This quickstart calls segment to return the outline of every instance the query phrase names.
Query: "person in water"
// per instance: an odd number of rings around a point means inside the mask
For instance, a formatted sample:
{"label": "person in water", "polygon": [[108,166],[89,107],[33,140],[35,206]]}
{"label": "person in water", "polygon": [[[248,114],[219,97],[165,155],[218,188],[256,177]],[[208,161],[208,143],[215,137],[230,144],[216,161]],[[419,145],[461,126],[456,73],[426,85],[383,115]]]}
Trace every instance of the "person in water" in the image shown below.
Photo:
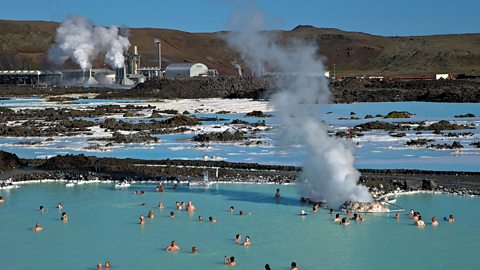
{"label": "person in water", "polygon": [[341,222],[341,218],[339,213],[338,213],[334,216],[336,217],[332,220],[335,222]]}
{"label": "person in water", "polygon": [[183,209],[182,208],[182,207],[178,201],[174,204],[176,204],[176,208],[179,210]]}
{"label": "person in water", "polygon": [[214,220],[212,216],[210,216],[209,219],[210,222],[215,223],[218,221],[215,219]]}
{"label": "person in water", "polygon": [[39,223],[36,223],[33,229],[35,231],[42,231],[43,230],[43,226],[42,228]]}
{"label": "person in water", "polygon": [[245,240],[243,244],[245,246],[250,246],[251,245],[250,238],[251,237],[247,236],[246,235]]}
{"label": "person in water", "polygon": [[111,268],[111,265],[109,261],[106,261],[105,264],[105,268]]}
{"label": "person in water", "polygon": [[299,214],[301,216],[306,216],[307,215],[305,210],[301,210]]}
{"label": "person in water", "polygon": [[292,270],[298,270],[298,268],[296,262],[292,262],[290,268]]}
{"label": "person in water", "polygon": [[145,223],[144,216],[142,215],[140,215],[139,220],[140,218],[139,223],[140,225],[144,225]]}
{"label": "person in water", "polygon": [[413,218],[415,211],[414,213],[414,209],[410,209],[409,214],[408,213],[409,217]]}
{"label": "person in water", "polygon": [[159,209],[164,209],[164,207],[163,202],[159,202],[158,206],[156,207]]}
{"label": "person in water", "polygon": [[360,221],[364,221],[365,220],[363,216],[364,215],[360,213],[358,217],[359,222]]}
{"label": "person in water", "polygon": [[150,209],[147,216],[148,218],[153,219],[154,217],[153,211]]}
{"label": "person in water", "polygon": [[189,201],[187,205],[186,209],[188,212],[192,212],[196,211],[196,208],[194,204],[193,205],[191,201]]}
{"label": "person in water", "polygon": [[177,245],[176,241],[172,241],[170,245],[165,249],[168,251],[179,251],[180,249],[181,248]]}
{"label": "person in water", "polygon": [[420,214],[419,212],[414,212],[413,219],[414,222],[417,222],[419,220]]}
{"label": "person in water", "polygon": [[280,190],[278,187],[276,190],[275,196],[274,194],[275,199],[280,199],[281,195],[280,194]]}
{"label": "person in water", "polygon": [[329,214],[331,215],[334,214],[334,211],[331,207],[329,210]]}
{"label": "person in water", "polygon": [[435,216],[433,218],[432,216],[432,221],[431,225],[433,226],[437,226],[439,224]]}
{"label": "person in water", "polygon": [[350,224],[350,222],[348,218],[344,217],[345,218],[342,218],[340,225],[346,226]]}
{"label": "person in water", "polygon": [[449,223],[454,223],[455,219],[453,215],[451,214],[450,214],[448,219]]}
{"label": "person in water", "polygon": [[97,266],[97,270],[102,270],[103,268],[101,263],[98,263]]}
{"label": "person in water", "polygon": [[68,216],[66,212],[63,212],[60,219],[62,219],[60,220],[65,222],[68,221]]}
{"label": "person in water", "polygon": [[3,196],[0,196],[0,203],[3,203],[4,201],[4,200]]}
{"label": "person in water", "polygon": [[235,237],[235,242],[240,243],[241,239],[241,235],[239,234],[238,233]]}
{"label": "person in water", "polygon": [[268,265],[270,264],[265,264],[265,270],[271,270],[270,266]]}
{"label": "person in water", "polygon": [[41,214],[43,214],[45,209],[43,205],[42,204],[39,208]]}
{"label": "person in water", "polygon": [[192,248],[192,252],[193,254],[198,253],[198,250],[196,246],[193,246]]}
{"label": "person in water", "polygon": [[425,223],[422,219],[421,215],[419,215],[418,218],[417,222],[416,220],[416,225],[419,227],[424,227],[425,225]]}
{"label": "person in water", "polygon": [[244,215],[244,214],[243,210],[240,210],[239,213],[240,216]]}
{"label": "person in water", "polygon": [[175,214],[172,210],[170,213],[170,218],[175,218]]}
{"label": "person in water", "polygon": [[234,265],[236,265],[235,258],[236,257],[232,256],[229,258],[228,256],[224,256],[224,265],[236,266]]}
{"label": "person in water", "polygon": [[198,218],[199,222],[203,222],[204,221],[203,216],[199,215]]}
{"label": "person in water", "polygon": [[355,213],[352,218],[352,220],[356,221],[360,218],[358,218],[358,214],[356,213]]}
{"label": "person in water", "polygon": [[400,220],[400,214],[397,212],[395,215],[395,219],[398,220]]}
{"label": "person in water", "polygon": [[61,202],[60,201],[57,205],[57,209],[62,209],[63,207]]}
{"label": "person in water", "polygon": [[234,209],[235,211],[234,206],[230,206],[229,210],[230,208],[230,213],[234,213]]}

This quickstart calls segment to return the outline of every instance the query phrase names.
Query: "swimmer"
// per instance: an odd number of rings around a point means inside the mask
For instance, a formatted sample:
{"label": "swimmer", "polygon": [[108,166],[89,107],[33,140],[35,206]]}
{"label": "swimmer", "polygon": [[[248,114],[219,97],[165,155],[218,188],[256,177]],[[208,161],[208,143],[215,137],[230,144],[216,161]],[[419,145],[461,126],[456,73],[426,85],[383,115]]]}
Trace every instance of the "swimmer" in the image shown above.
{"label": "swimmer", "polygon": [[229,210],[230,208],[230,213],[234,213],[234,206],[230,206],[230,207]]}
{"label": "swimmer", "polygon": [[236,264],[234,256],[231,256],[229,259],[228,256],[224,256],[224,264],[226,265],[235,266]]}
{"label": "swimmer", "polygon": [[142,196],[146,193],[142,190],[140,193]]}
{"label": "swimmer", "polygon": [[433,226],[437,226],[439,224],[435,216],[433,218],[432,216],[432,221],[431,225]]}
{"label": "swimmer", "polygon": [[318,208],[314,206],[313,205],[312,212],[312,213],[316,213]]}
{"label": "swimmer", "polygon": [[97,270],[102,270],[103,268],[101,263],[98,263],[97,266]]}
{"label": "swimmer", "polygon": [[281,195],[280,194],[280,190],[278,187],[276,190],[275,196],[274,194],[275,199],[280,199]]}
{"label": "swimmer", "polygon": [[198,222],[203,222],[204,221],[203,216],[199,215],[198,220],[200,221]]}
{"label": "swimmer", "polygon": [[172,210],[170,213],[170,218],[175,218],[175,214]]}
{"label": "swimmer", "polygon": [[332,220],[335,222],[341,222],[341,218],[339,213],[338,213],[334,216],[336,217]]}
{"label": "swimmer", "polygon": [[331,207],[329,210],[329,214],[331,215],[334,214],[334,211]]}
{"label": "swimmer", "polygon": [[190,200],[187,205],[186,209],[188,212],[192,212],[196,211],[196,209],[195,204],[194,206]]}
{"label": "swimmer", "polygon": [[416,225],[419,227],[423,227],[425,226],[425,222],[423,221],[421,216],[419,214],[418,219],[416,222]]}
{"label": "swimmer", "polygon": [[414,212],[413,218],[412,218],[414,222],[417,222],[419,219],[420,213],[418,212]]}
{"label": "swimmer", "polygon": [[271,269],[269,265],[270,264],[266,264],[265,266],[265,270],[271,270]]}
{"label": "swimmer", "polygon": [[363,221],[365,220],[362,214],[359,214],[358,220]]}
{"label": "swimmer", "polygon": [[43,226],[42,228],[39,223],[36,223],[34,228],[32,229],[35,231],[42,231],[43,230]]}
{"label": "swimmer", "polygon": [[63,208],[62,203],[59,202],[57,205],[57,209],[62,209]]}
{"label": "swimmer", "polygon": [[193,254],[198,253],[198,250],[196,246],[193,246],[192,248],[192,252]]}
{"label": "swimmer", "polygon": [[397,212],[395,215],[395,219],[398,220],[400,220],[400,214]]}
{"label": "swimmer", "polygon": [[3,203],[4,201],[4,200],[3,196],[0,196],[0,203]]}
{"label": "swimmer", "polygon": [[290,269],[293,270],[298,270],[298,268],[296,264],[296,262],[292,262],[291,265]]}
{"label": "swimmer", "polygon": [[352,218],[352,220],[356,221],[359,220],[358,215],[359,214],[355,213]]}
{"label": "swimmer", "polygon": [[182,207],[178,201],[176,203],[176,207],[179,211],[180,209],[181,211]]}
{"label": "swimmer", "polygon": [[218,221],[215,219],[214,220],[212,216],[210,216],[209,219],[210,222],[215,223]]}
{"label": "swimmer", "polygon": [[42,204],[39,208],[41,214],[43,214],[45,209]]}
{"label": "swimmer", "polygon": [[345,217],[343,218],[342,219],[340,225],[346,226],[350,224],[350,221]]}
{"label": "swimmer", "polygon": [[301,210],[299,214],[301,216],[306,216],[307,215],[305,210]]}
{"label": "swimmer", "polygon": [[140,225],[144,225],[145,223],[144,216],[142,215],[140,215],[139,219],[140,219],[139,223]]}
{"label": "swimmer", "polygon": [[153,219],[154,217],[153,211],[150,209],[147,216],[148,218]]}
{"label": "swimmer", "polygon": [[61,219],[61,221],[67,222],[68,220],[68,216],[66,212],[63,212],[60,219]]}
{"label": "swimmer", "polygon": [[241,235],[239,234],[238,233],[235,237],[235,242],[240,243],[241,239]]}
{"label": "swimmer", "polygon": [[109,261],[106,261],[105,264],[105,268],[110,268],[111,266]]}
{"label": "swimmer", "polygon": [[240,210],[239,213],[240,216],[244,215],[244,214],[243,210]]}
{"label": "swimmer", "polygon": [[176,241],[172,241],[170,245],[165,249],[168,251],[179,251],[180,249],[180,248],[176,243]]}
{"label": "swimmer", "polygon": [[247,236],[246,235],[245,240],[243,244],[245,246],[250,246],[251,245],[250,238],[251,237]]}
{"label": "swimmer", "polygon": [[147,204],[145,203],[141,203],[141,206],[145,206]]}
{"label": "swimmer", "polygon": [[159,209],[164,209],[164,207],[163,202],[159,202],[158,206],[156,207]]}
{"label": "swimmer", "polygon": [[163,192],[161,193],[165,192],[165,190],[163,186],[163,185],[160,184],[156,189],[158,192]]}
{"label": "swimmer", "polygon": [[409,214],[408,213],[409,217],[413,218],[415,211],[414,213],[414,209],[410,209]]}
{"label": "swimmer", "polygon": [[449,223],[454,223],[455,219],[453,215],[451,214],[450,213],[448,220]]}
{"label": "swimmer", "polygon": [[347,216],[351,216],[351,210],[349,209],[347,209],[346,214]]}
{"label": "swimmer", "polygon": [[177,184],[174,184],[173,186],[173,190],[176,190],[177,188]]}

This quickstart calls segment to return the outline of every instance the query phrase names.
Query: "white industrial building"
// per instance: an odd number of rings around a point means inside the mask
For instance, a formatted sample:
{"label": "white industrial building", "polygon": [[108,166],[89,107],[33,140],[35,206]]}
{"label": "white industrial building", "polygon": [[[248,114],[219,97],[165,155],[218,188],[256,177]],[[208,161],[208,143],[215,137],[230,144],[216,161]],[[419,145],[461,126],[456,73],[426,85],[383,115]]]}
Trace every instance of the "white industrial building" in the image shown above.
{"label": "white industrial building", "polygon": [[207,66],[205,64],[199,63],[174,63],[167,66],[164,73],[165,78],[169,79],[180,78],[187,78],[192,77],[207,76],[209,71]]}

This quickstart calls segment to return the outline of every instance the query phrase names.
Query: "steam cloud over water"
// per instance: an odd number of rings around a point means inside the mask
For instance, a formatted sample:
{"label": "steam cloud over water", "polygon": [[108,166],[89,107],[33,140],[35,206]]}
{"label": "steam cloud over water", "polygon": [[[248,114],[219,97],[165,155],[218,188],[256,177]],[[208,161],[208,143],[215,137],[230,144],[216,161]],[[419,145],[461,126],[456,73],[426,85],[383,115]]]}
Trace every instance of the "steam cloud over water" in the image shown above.
{"label": "steam cloud over water", "polygon": [[71,16],[61,24],[57,31],[55,39],[55,44],[49,51],[48,58],[50,62],[60,65],[69,59],[71,59],[79,65],[83,69],[88,69],[92,67],[91,61],[101,53],[105,58],[105,63],[115,68],[120,68],[124,66],[124,53],[131,45],[127,37],[122,35],[116,26],[107,27],[99,26],[95,26],[88,20],[81,16]]}
{"label": "steam cloud over water", "polygon": [[277,92],[271,101],[282,126],[280,132],[280,142],[282,146],[289,147],[299,144],[304,145],[305,154],[302,166],[303,170],[299,182],[299,191],[302,196],[309,197],[314,201],[325,200],[333,207],[337,207],[346,201],[355,201],[368,202],[373,200],[366,187],[357,184],[360,174],[354,167],[354,149],[349,142],[328,135],[326,126],[316,115],[319,103],[327,103],[330,99],[330,91],[328,83],[324,75],[324,66],[318,58],[316,46],[299,41],[294,41],[283,46],[278,45],[276,36],[265,32],[261,32],[260,28],[263,24],[263,16],[255,9],[248,7],[241,7],[241,12],[235,14],[232,20],[235,29],[226,36],[227,43],[239,52],[246,64],[253,70],[264,70],[277,72],[286,75],[277,81]]}

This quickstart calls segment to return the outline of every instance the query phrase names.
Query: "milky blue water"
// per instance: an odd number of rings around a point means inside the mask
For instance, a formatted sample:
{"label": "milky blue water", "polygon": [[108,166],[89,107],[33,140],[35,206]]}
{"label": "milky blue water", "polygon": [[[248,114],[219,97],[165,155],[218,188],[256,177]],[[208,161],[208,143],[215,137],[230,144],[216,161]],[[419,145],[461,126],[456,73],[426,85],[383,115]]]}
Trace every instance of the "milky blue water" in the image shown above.
{"label": "milky blue water", "polygon": [[[6,200],[0,207],[0,260],[2,269],[95,269],[96,263],[110,260],[114,269],[224,269],[223,256],[235,256],[238,263],[235,269],[263,269],[264,263],[269,263],[272,269],[287,269],[292,261],[296,261],[301,269],[444,269],[480,269],[480,261],[476,259],[480,249],[480,235],[478,231],[480,224],[479,199],[446,195],[411,195],[398,197],[398,204],[407,209],[413,208],[421,212],[428,226],[422,229],[413,226],[406,213],[402,213],[401,220],[397,221],[387,214],[366,215],[366,222],[353,222],[348,228],[332,223],[332,218],[324,208],[315,214],[311,214],[310,207],[300,205],[295,186],[222,184],[206,189],[181,187],[177,192],[169,189],[164,193],[154,193],[154,185],[135,185],[124,191],[114,190],[110,184],[86,185],[68,189],[62,184],[31,184],[9,192],[0,191]],[[174,202],[189,200],[196,204],[198,211],[193,215],[174,209]],[[433,215],[441,218],[453,213],[457,219],[453,225],[443,221],[435,228],[428,224]],[[249,247],[238,245],[233,240],[237,232],[243,236],[249,235],[253,244]],[[140,214],[146,215],[152,208],[156,217],[142,226],[137,223]],[[171,253],[163,250],[174,239],[181,248],[181,252]],[[212,223],[196,221],[198,215],[214,217],[218,222]],[[58,220],[62,211],[67,212],[70,220],[66,224]],[[281,188],[282,198],[277,202],[272,198],[277,187]],[[34,232],[30,229],[38,221],[45,229],[40,232]],[[145,196],[131,194],[133,190],[145,190]],[[309,216],[302,217],[297,214],[302,209],[308,210]],[[161,210],[154,208],[161,200],[167,208]],[[198,254],[188,253],[195,244],[199,250]],[[61,201],[64,207],[60,212],[54,207]],[[43,215],[37,210],[42,204],[47,210]],[[237,213],[232,215],[227,209],[233,205]],[[175,211],[176,215],[174,219],[169,218],[169,211]],[[251,214],[238,216],[239,209]]]}
{"label": "milky blue water", "polygon": [[[480,105],[471,103],[438,103],[416,102],[398,102],[396,103],[372,103],[332,104],[317,106],[313,108],[319,118],[325,121],[333,132],[341,130],[345,131],[349,127],[369,121],[379,120],[392,122],[407,121],[426,121],[430,123],[434,121],[447,120],[462,124],[472,125],[475,129],[455,131],[456,132],[472,132],[473,136],[447,137],[426,131],[419,135],[414,131],[406,131],[406,137],[394,138],[384,131],[375,131],[365,132],[365,136],[351,139],[356,148],[356,167],[361,168],[402,168],[436,170],[473,171],[480,171],[480,149],[473,147],[471,143],[480,141]],[[120,144],[101,152],[84,149],[92,143],[91,138],[82,137],[62,137],[53,142],[44,142],[45,138],[0,138],[0,149],[13,152],[24,158],[40,158],[60,154],[83,154],[107,157],[153,159],[202,159],[206,156],[220,160],[236,162],[253,162],[269,164],[301,165],[304,152],[303,148],[284,149],[279,147],[276,139],[278,124],[276,118],[249,118],[242,114],[227,114],[204,113],[192,115],[199,117],[219,118],[219,121],[202,121],[203,124],[208,126],[214,131],[214,127],[230,123],[234,118],[250,122],[265,121],[273,126],[272,130],[260,132],[251,147],[240,143],[207,143],[208,147],[197,147],[201,145],[190,140],[196,133],[158,135],[160,142],[149,144]],[[454,140],[458,141],[465,147],[461,150],[443,150],[409,147],[405,144],[410,140],[419,138],[434,139],[436,144],[451,144]],[[386,114],[391,111],[406,111],[416,114],[410,119],[386,119],[380,118],[364,119],[365,115]],[[116,100],[91,100],[87,99],[68,106],[94,106],[116,102]],[[34,146],[17,144],[20,142],[36,140],[44,141],[43,144]],[[15,107],[18,101],[0,101],[0,106]],[[457,118],[453,116],[468,113],[476,114],[475,118]],[[147,105],[149,101],[133,100],[124,100],[123,102]],[[121,120],[135,122],[152,119],[134,117]],[[352,111],[360,120],[339,120],[339,118],[349,118]],[[257,139],[265,143],[261,145],[255,145]],[[99,121],[105,121],[100,116]]]}

